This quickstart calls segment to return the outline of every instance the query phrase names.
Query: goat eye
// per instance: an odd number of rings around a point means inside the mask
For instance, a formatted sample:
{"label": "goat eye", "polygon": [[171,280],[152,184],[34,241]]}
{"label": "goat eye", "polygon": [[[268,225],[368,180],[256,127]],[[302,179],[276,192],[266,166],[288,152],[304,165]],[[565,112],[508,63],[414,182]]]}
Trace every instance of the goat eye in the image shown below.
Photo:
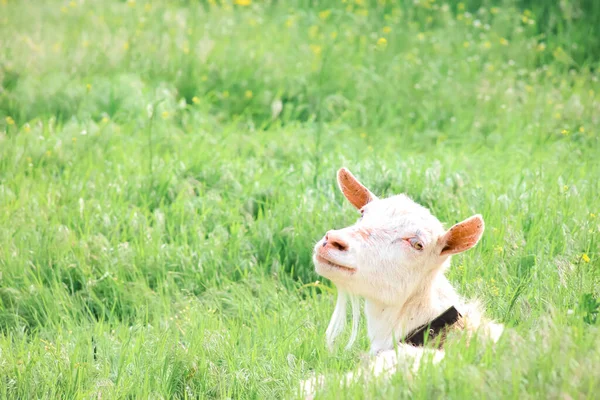
{"label": "goat eye", "polygon": [[418,238],[414,237],[409,239],[409,242],[413,248],[419,251],[423,250],[424,246],[423,244]]}

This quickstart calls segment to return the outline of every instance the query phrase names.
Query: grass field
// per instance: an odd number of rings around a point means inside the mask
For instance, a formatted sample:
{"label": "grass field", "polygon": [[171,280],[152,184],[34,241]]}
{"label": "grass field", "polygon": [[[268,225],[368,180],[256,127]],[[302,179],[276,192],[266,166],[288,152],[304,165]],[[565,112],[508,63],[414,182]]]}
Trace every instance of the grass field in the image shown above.
{"label": "grass field", "polygon": [[5,398],[284,398],[297,396],[298,383],[313,372],[338,375],[353,369],[369,346],[364,325],[353,351],[326,351],[324,333],[335,303],[335,287],[316,276],[311,261],[312,245],[329,229],[352,224],[357,215],[336,189],[335,170],[346,165],[379,196],[406,192],[449,225],[476,213],[484,214],[487,230],[477,248],[455,258],[448,276],[463,296],[481,299],[489,315],[511,328],[495,349],[458,342],[448,348],[446,360],[437,368],[427,366],[411,381],[400,375],[388,382],[361,383],[324,392],[322,398],[537,398],[564,399],[597,398],[600,387],[600,300],[600,85],[596,68],[600,62],[600,4],[593,1],[564,1],[560,7],[525,1],[345,1],[226,2],[162,1],[36,1],[0,0],[0,397]]}

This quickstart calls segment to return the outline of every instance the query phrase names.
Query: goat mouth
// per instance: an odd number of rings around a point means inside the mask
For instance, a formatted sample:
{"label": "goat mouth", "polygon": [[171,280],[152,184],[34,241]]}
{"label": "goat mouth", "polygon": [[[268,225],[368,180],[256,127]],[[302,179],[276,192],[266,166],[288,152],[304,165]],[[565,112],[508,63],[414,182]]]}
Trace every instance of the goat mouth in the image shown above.
{"label": "goat mouth", "polygon": [[355,268],[349,267],[335,263],[329,260],[318,254],[316,254],[315,257],[318,262],[327,266],[331,268],[334,268],[348,273],[352,273],[356,272]]}

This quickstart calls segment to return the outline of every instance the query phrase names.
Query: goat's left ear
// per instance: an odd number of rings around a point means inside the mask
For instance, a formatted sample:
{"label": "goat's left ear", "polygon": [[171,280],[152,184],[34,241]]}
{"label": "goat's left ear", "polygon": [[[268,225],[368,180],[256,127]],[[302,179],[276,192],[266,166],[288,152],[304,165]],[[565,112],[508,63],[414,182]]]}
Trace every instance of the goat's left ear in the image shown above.
{"label": "goat's left ear", "polygon": [[338,184],[345,197],[349,200],[351,204],[359,210],[368,203],[378,198],[359,182],[349,170],[345,168],[342,168],[338,170],[337,176]]}
{"label": "goat's left ear", "polygon": [[440,255],[442,256],[446,256],[463,252],[475,246],[480,239],[484,231],[484,221],[481,215],[477,214],[451,227],[438,241],[442,249]]}

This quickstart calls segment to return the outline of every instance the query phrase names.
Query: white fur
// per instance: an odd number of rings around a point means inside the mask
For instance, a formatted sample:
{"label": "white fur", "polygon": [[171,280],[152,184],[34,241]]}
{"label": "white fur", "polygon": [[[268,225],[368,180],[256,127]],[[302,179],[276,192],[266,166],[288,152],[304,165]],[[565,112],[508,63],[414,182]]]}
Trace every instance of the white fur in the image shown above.
{"label": "white fur", "polygon": [[333,347],[333,343],[336,338],[341,334],[345,326],[346,322],[346,312],[347,298],[345,293],[342,290],[338,291],[338,296],[332,317],[326,331],[326,339],[328,347],[331,350]]}
{"label": "white fur", "polygon": [[[362,210],[363,216],[354,225],[330,232],[316,244],[313,258],[317,273],[331,280],[338,288],[338,300],[326,334],[329,347],[345,326],[347,296],[353,300],[353,330],[347,348],[354,342],[358,328],[358,295],[366,300],[364,309],[373,358],[369,366],[346,376],[345,381],[349,382],[361,375],[381,376],[395,372],[400,365],[410,366],[407,371],[417,370],[424,355],[430,355],[435,364],[443,358],[443,351],[413,347],[399,342],[410,332],[434,319],[453,305],[462,314],[467,332],[479,330],[496,342],[502,332],[502,326],[483,320],[475,304],[463,302],[443,273],[450,266],[450,255],[469,249],[475,245],[483,233],[483,218],[474,216],[446,231],[438,219],[427,210],[403,194],[380,200],[362,186],[347,170],[342,169],[338,174],[339,186],[353,205]],[[304,392],[309,398],[324,382],[324,377],[304,381]],[[424,245],[422,249],[415,248],[414,241]],[[362,190],[369,195],[354,196]],[[369,202],[363,205],[361,199]]]}
{"label": "white fur", "polygon": [[[334,341],[343,331],[346,323],[347,301],[348,295],[342,291],[338,291],[338,297],[334,311],[326,332],[326,340],[328,348],[332,351]],[[350,349],[357,338],[360,319],[360,307],[359,298],[355,296],[350,296],[350,298],[352,309],[352,333],[346,346],[346,350]]]}

